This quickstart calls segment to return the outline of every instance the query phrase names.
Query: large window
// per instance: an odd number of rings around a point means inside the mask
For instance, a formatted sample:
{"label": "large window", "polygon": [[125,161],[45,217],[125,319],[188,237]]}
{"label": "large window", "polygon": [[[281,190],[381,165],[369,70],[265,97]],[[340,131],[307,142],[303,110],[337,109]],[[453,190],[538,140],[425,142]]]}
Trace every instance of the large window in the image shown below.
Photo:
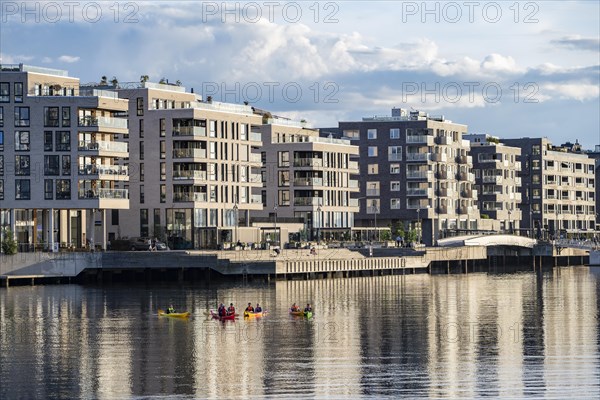
{"label": "large window", "polygon": [[166,119],[164,118],[160,118],[159,121],[159,136],[161,137],[165,137],[166,135]]}
{"label": "large window", "polygon": [[10,83],[8,82],[0,82],[0,103],[8,103],[10,100]]}
{"label": "large window", "polygon": [[4,149],[4,132],[2,131],[0,131],[0,151],[3,151]]}
{"label": "large window", "polygon": [[56,199],[59,200],[70,200],[71,198],[71,181],[67,179],[60,179],[56,180]]}
{"label": "large window", "polygon": [[148,209],[140,209],[140,236],[145,237],[149,236],[148,217]]}
{"label": "large window", "polygon": [[393,128],[391,129],[390,130],[390,139],[399,139],[400,137],[400,129],[398,128]]}
{"label": "large window", "polygon": [[144,137],[144,121],[145,120],[141,119],[139,121],[139,137],[142,138]]}
{"label": "large window", "polygon": [[140,204],[144,204],[145,202],[145,192],[144,185],[140,185],[139,188],[139,198]]}
{"label": "large window", "polygon": [[351,140],[359,140],[360,136],[360,131],[358,130],[344,130],[343,132],[343,136]]}
{"label": "large window", "polygon": [[53,184],[53,180],[51,179],[45,179],[44,182],[44,199],[47,200],[52,200],[54,191]]}
{"label": "large window", "polygon": [[0,200],[4,200],[4,180],[2,179],[0,179]]}
{"label": "large window", "polygon": [[161,140],[159,144],[160,155],[160,159],[166,159],[166,142],[163,140]]}
{"label": "large window", "polygon": [[28,107],[15,107],[14,110],[14,126],[17,127],[26,127],[30,126],[30,108]]}
{"label": "large window", "polygon": [[288,190],[280,190],[279,193],[278,198],[278,202],[279,206],[289,206],[290,204],[290,191]]}
{"label": "large window", "polygon": [[60,167],[59,160],[59,156],[57,155],[48,155],[44,156],[44,175],[49,176],[54,176],[59,175]]}
{"label": "large window", "polygon": [[377,139],[377,129],[368,129],[367,131],[367,135],[368,139]]}
{"label": "large window", "polygon": [[62,175],[65,176],[70,176],[71,174],[71,156],[69,155],[63,155],[62,158]]}
{"label": "large window", "polygon": [[278,152],[278,166],[281,167],[289,167],[290,163],[289,162],[289,151],[282,151]]}
{"label": "large window", "polygon": [[137,116],[143,116],[144,114],[144,99],[143,97],[139,97],[136,99],[137,107]]}
{"label": "large window", "polygon": [[2,107],[0,107],[0,127],[3,127],[4,125],[4,108]]}
{"label": "large window", "polygon": [[286,170],[287,171],[279,171],[278,174],[278,186],[289,186],[290,182],[290,172]]}
{"label": "large window", "polygon": [[62,107],[62,127],[70,127],[71,125],[71,111],[70,107]]}
{"label": "large window", "polygon": [[29,151],[30,149],[30,132],[28,131],[16,131],[15,134],[15,151]]}
{"label": "large window", "polygon": [[398,181],[394,181],[390,182],[390,191],[400,191],[400,182]]}
{"label": "large window", "polygon": [[59,127],[59,107],[44,107],[44,126],[47,127]]}
{"label": "large window", "polygon": [[375,146],[369,146],[368,149],[368,156],[371,157],[377,157],[378,153],[377,151],[377,147]]}
{"label": "large window", "polygon": [[56,134],[56,151],[71,151],[70,131],[57,131]]}
{"label": "large window", "polygon": [[4,175],[4,155],[0,154],[0,176]]}
{"label": "large window", "polygon": [[30,174],[30,156],[28,155],[16,155],[15,158],[15,175],[20,176],[29,176]]}
{"label": "large window", "polygon": [[44,151],[53,151],[53,132],[51,131],[44,131]]}
{"label": "large window", "polygon": [[401,161],[402,159],[402,146],[389,146],[388,149],[388,160],[391,161]]}
{"label": "large window", "polygon": [[21,82],[15,82],[14,85],[14,102],[17,103],[22,103],[23,101],[23,83]]}
{"label": "large window", "polygon": [[18,200],[29,200],[30,198],[30,180],[28,179],[19,179],[15,180],[15,199]]}
{"label": "large window", "polygon": [[390,174],[399,174],[400,172],[400,164],[394,163],[395,164],[390,164]]}

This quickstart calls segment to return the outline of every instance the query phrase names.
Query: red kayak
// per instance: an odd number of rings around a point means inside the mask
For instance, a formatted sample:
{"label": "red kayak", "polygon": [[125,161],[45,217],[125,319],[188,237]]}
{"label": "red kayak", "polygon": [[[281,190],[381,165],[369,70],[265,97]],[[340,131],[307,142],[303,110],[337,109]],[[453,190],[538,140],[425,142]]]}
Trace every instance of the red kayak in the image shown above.
{"label": "red kayak", "polygon": [[219,316],[217,312],[214,312],[213,310],[209,310],[211,315],[214,319],[218,319],[222,321],[225,320],[234,320],[236,316],[235,314],[228,315],[224,316]]}

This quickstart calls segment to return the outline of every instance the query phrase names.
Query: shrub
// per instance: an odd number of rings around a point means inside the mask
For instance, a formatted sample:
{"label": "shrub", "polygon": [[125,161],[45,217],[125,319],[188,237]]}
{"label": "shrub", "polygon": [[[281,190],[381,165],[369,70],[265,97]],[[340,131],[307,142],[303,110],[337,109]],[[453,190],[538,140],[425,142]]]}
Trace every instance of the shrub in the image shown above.
{"label": "shrub", "polygon": [[14,238],[13,234],[10,230],[6,230],[5,233],[4,237],[1,243],[1,248],[3,253],[7,255],[13,255],[17,253],[17,243]]}

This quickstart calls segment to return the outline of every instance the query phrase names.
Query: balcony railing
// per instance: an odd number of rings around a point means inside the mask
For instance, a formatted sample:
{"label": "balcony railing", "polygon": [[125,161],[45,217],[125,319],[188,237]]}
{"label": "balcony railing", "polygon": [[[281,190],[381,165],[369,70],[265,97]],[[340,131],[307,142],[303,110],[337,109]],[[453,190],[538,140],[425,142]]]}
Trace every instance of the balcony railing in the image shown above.
{"label": "balcony railing", "polygon": [[207,172],[205,171],[193,170],[184,170],[182,171],[175,171],[173,174],[173,179],[177,180],[188,179],[194,179],[201,180],[205,181],[207,178]]}
{"label": "balcony railing", "polygon": [[78,194],[79,199],[128,199],[128,189],[109,189],[101,188],[99,189],[80,189]]}
{"label": "balcony railing", "polygon": [[253,204],[262,204],[262,196],[260,195],[256,195],[254,194],[250,196],[250,203]]}
{"label": "balcony railing", "polygon": [[262,141],[262,137],[261,133],[257,132],[250,132],[249,136],[249,140],[258,142]]}
{"label": "balcony railing", "polygon": [[128,128],[127,119],[125,118],[103,117],[104,116],[97,117],[85,116],[79,118],[78,123],[78,127],[90,127],[107,128],[126,129]]}
{"label": "balcony railing", "polygon": [[458,214],[471,214],[473,211],[473,207],[469,206],[462,206],[458,208],[457,211]]}
{"label": "balcony railing", "polygon": [[253,163],[261,163],[261,155],[256,153],[250,153],[250,156],[249,161]]}
{"label": "balcony railing", "polygon": [[428,179],[432,176],[432,172],[430,171],[407,171],[406,175],[407,179]]}
{"label": "balcony railing", "polygon": [[407,153],[406,158],[407,161],[416,161],[420,162],[429,160],[429,153]]}
{"label": "balcony railing", "polygon": [[349,180],[348,183],[348,187],[351,188],[357,188],[359,187],[359,183],[358,180]]}
{"label": "balcony railing", "polygon": [[257,173],[253,173],[250,175],[250,179],[249,182],[254,183],[262,183],[262,175]]}
{"label": "balcony railing", "polygon": [[436,144],[441,145],[448,145],[453,143],[453,138],[450,136],[439,136],[435,138],[435,140]]}
{"label": "balcony railing", "polygon": [[406,143],[415,144],[433,144],[433,136],[425,135],[407,135],[406,138]]}
{"label": "balcony railing", "polygon": [[498,184],[502,183],[503,179],[503,177],[499,175],[491,175],[489,176],[483,176],[482,181],[483,179],[483,183],[494,183]]}
{"label": "balcony railing", "polygon": [[79,166],[79,175],[124,175],[124,176],[128,175],[128,166],[110,165],[83,164]]}
{"label": "balcony railing", "polygon": [[432,161],[437,162],[447,162],[447,154],[443,153],[433,153],[431,156]]}
{"label": "balcony railing", "polygon": [[79,141],[78,150],[83,151],[105,151],[127,153],[128,151],[128,147],[127,143],[120,142],[106,141]]}
{"label": "balcony railing", "polygon": [[322,186],[323,184],[323,179],[321,178],[298,178],[294,179],[294,185],[297,186]]}
{"label": "balcony railing", "polygon": [[294,205],[297,206],[317,206],[323,204],[323,198],[319,197],[295,197],[294,201]]}
{"label": "balcony railing", "polygon": [[453,190],[449,188],[441,188],[437,190],[437,195],[441,197],[449,197],[453,196]]}
{"label": "balcony railing", "polygon": [[348,164],[348,169],[352,171],[357,171],[359,170],[359,166],[357,161],[350,161]]}
{"label": "balcony railing", "polygon": [[407,197],[408,196],[426,196],[429,194],[429,190],[426,188],[410,188],[406,190]]}
{"label": "balcony railing", "polygon": [[445,205],[441,205],[436,208],[438,214],[447,214],[448,212],[448,207]]}
{"label": "balcony railing", "polygon": [[436,172],[436,178],[439,179],[448,179],[448,174],[447,170],[441,170]]}
{"label": "balcony railing", "polygon": [[353,198],[349,199],[349,206],[352,207],[359,207],[359,199],[358,199]]}
{"label": "balcony railing", "polygon": [[183,126],[179,127],[174,127],[173,130],[173,136],[189,136],[206,137],[206,127],[196,126]]}
{"label": "balcony railing", "polygon": [[192,148],[186,148],[182,149],[174,149],[173,152],[173,158],[195,158],[206,159],[206,149]]}
{"label": "balcony railing", "polygon": [[173,201],[176,202],[207,202],[208,198],[207,193],[201,192],[195,192],[193,193],[174,193],[173,197]]}
{"label": "balcony railing", "polygon": [[298,158],[294,159],[294,166],[297,167],[323,167],[324,165],[324,160],[320,158]]}

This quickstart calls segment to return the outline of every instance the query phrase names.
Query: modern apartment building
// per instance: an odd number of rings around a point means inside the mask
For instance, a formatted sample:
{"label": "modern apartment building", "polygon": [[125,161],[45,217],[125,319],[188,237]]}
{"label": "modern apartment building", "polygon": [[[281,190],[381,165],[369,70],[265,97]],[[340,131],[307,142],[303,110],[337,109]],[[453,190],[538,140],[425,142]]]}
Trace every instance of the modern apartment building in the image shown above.
{"label": "modern apartment building", "polygon": [[0,65],[0,224],[14,233],[22,251],[35,248],[56,249],[55,244],[78,247],[95,242],[106,248],[109,232],[112,227],[107,218],[107,211],[129,208],[128,190],[118,188],[118,183],[129,181],[128,166],[117,164],[129,156],[127,144],[119,139],[128,134],[127,115],[128,100],[119,99],[116,92],[80,89],[79,78],[69,77],[66,71],[20,65]]}
{"label": "modern apartment building", "polygon": [[210,99],[203,101],[201,97],[175,85],[144,82],[118,90],[120,96],[129,99],[129,148],[132,155],[129,161],[130,168],[135,171],[130,179],[131,205],[129,210],[119,212],[120,236],[154,236],[167,241],[172,249],[197,248],[215,248],[223,243],[239,240],[254,241],[253,237],[245,238],[249,224],[249,212],[263,209],[259,190],[262,186],[260,175],[261,161],[258,149],[262,144],[260,135],[253,127],[262,124],[262,116],[255,114],[251,106],[214,102]]}
{"label": "modern apartment building", "polygon": [[360,182],[360,192],[361,210],[356,217],[356,224],[360,226],[375,226],[382,227],[393,226],[400,222],[415,228],[420,232],[424,243],[431,245],[438,239],[449,234],[478,230],[480,221],[472,159],[469,154],[470,142],[462,138],[467,131],[467,126],[449,121],[442,116],[436,117],[417,111],[409,112],[403,109],[394,108],[391,116],[362,118],[363,121],[339,122],[339,133],[359,146]]}
{"label": "modern apartment building", "polygon": [[350,196],[359,191],[358,182],[355,178],[359,171],[357,162],[350,159],[359,155],[359,149],[348,140],[320,136],[317,130],[305,128],[303,123],[280,118],[270,118],[260,128],[264,145],[262,149],[264,186],[261,195],[265,209],[255,214],[264,217],[277,217],[281,221],[294,219],[303,223],[304,240],[348,240],[354,224],[354,214],[359,211],[358,200]]}
{"label": "modern apartment building", "polygon": [[521,156],[521,148],[508,146],[500,143],[499,138],[486,134],[468,134],[463,137],[471,142],[470,153],[473,159],[474,172],[478,194],[478,204],[482,218],[488,218],[497,225],[494,230],[502,232],[515,233],[519,232],[522,216],[521,207],[521,162],[516,160]]}
{"label": "modern apartment building", "polygon": [[595,226],[596,211],[595,204],[595,161],[582,152],[576,152],[571,148],[559,146],[553,146],[547,138],[523,138],[519,139],[502,139],[501,142],[509,146],[521,148],[520,161],[522,165],[521,175],[522,179],[522,214],[521,227],[530,231],[532,235],[539,237],[552,236],[560,230],[561,235],[565,233],[578,234],[593,230]]}
{"label": "modern apartment building", "polygon": [[[599,182],[600,178],[600,145],[596,145],[594,151],[588,151],[586,154],[591,158],[595,160],[595,183]],[[596,184],[595,186],[596,216],[596,229],[600,231],[600,213],[598,212],[600,204],[599,205],[600,199],[600,185]]]}

